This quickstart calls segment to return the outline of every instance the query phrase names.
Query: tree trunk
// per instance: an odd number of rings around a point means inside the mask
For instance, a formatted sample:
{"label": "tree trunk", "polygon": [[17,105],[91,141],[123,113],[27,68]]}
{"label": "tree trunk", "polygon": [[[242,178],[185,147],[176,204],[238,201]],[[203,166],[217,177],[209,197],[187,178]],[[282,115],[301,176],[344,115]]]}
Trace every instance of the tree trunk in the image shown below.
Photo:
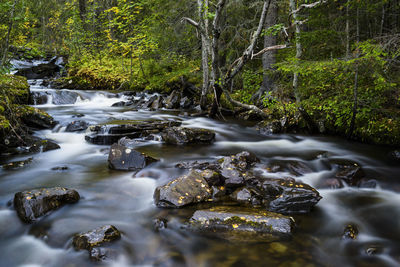
{"label": "tree trunk", "polygon": [[219,40],[221,32],[221,24],[220,26],[222,12],[226,2],[226,0],[219,0],[215,13],[213,23],[211,53],[211,80],[210,82],[213,89],[214,97],[212,106],[210,112],[210,117],[215,117],[219,109],[220,105],[220,98],[222,94],[221,81],[220,77],[219,64]]}
{"label": "tree trunk", "polygon": [[[263,54],[262,58],[263,70],[263,81],[261,86],[257,93],[252,97],[252,101],[256,102],[261,99],[261,98],[265,92],[269,92],[273,91],[274,87],[275,87],[273,79],[268,75],[268,71],[270,71],[274,69],[273,65],[276,63],[276,50],[272,50]],[[265,30],[277,24],[278,18],[278,5],[277,0],[272,0],[268,12],[265,25]],[[266,34],[264,37],[264,47],[269,47],[277,45],[277,36],[273,34]]]}
{"label": "tree trunk", "polygon": [[0,66],[4,66],[5,65],[7,60],[9,47],[10,35],[13,27],[13,23],[14,17],[15,9],[17,2],[17,0],[14,0],[13,6],[12,6],[10,14],[8,29],[6,37],[4,46],[3,55]]}
{"label": "tree trunk", "polygon": [[[302,54],[302,47],[300,38],[301,30],[301,26],[299,21],[296,7],[297,5],[296,0],[290,0],[290,8],[293,15],[293,18],[295,26],[295,30],[296,50],[296,59],[298,60],[301,58]],[[296,100],[296,103],[300,103],[300,96],[298,90],[298,76],[299,76],[297,72],[294,73],[293,82],[293,89]]]}
{"label": "tree trunk", "polygon": [[198,0],[198,9],[200,25],[204,29],[204,33],[201,33],[202,51],[202,62],[203,78],[203,82],[200,101],[201,110],[205,110],[207,107],[207,95],[209,87],[209,68],[208,64],[209,54],[209,49],[208,42],[209,44],[208,30],[209,22],[207,17],[208,7],[208,0]]}
{"label": "tree trunk", "polygon": [[346,58],[349,59],[350,57],[350,19],[349,12],[350,6],[349,8],[350,2],[350,0],[347,0],[346,7],[346,30],[345,28],[346,36]]}

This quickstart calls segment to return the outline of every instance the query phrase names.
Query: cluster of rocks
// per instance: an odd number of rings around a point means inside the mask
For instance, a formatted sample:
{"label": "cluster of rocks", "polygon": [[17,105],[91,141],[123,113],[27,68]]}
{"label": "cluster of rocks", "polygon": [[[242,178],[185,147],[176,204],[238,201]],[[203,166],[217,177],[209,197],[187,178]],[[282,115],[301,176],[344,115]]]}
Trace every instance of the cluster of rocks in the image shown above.
{"label": "cluster of rocks", "polygon": [[177,90],[174,90],[168,95],[155,94],[151,96],[149,96],[144,93],[139,93],[125,92],[120,94],[128,98],[126,101],[121,101],[114,104],[111,106],[120,107],[125,106],[134,108],[139,109],[145,109],[156,110],[164,108],[167,109],[194,109],[194,102],[191,97],[183,96],[181,92]]}
{"label": "cluster of rocks", "polygon": [[[195,231],[215,233],[223,237],[254,240],[254,232],[265,241],[274,241],[289,238],[294,230],[294,219],[286,215],[309,213],[321,198],[317,190],[306,184],[298,182],[291,178],[283,179],[273,179],[264,177],[257,174],[253,169],[260,160],[252,153],[244,151],[235,155],[223,157],[213,162],[188,162],[179,164],[175,167],[189,169],[188,173],[173,180],[165,185],[157,187],[154,194],[154,201],[157,206],[163,208],[178,208],[203,202],[217,203],[218,207],[206,210],[197,210],[188,223],[188,228]],[[228,203],[244,208],[220,206]]]}
{"label": "cluster of rocks", "polygon": [[[25,223],[33,223],[54,211],[59,209],[65,205],[77,203],[80,199],[80,195],[76,190],[60,187],[56,187],[52,188],[43,188],[19,192],[15,194],[13,204],[19,218]],[[115,226],[110,225],[106,225],[83,233],[79,233],[73,236],[72,243],[76,250],[88,250],[90,259],[98,261],[116,258],[117,254],[117,251],[107,247],[107,243],[115,241],[121,238],[121,234]]]}

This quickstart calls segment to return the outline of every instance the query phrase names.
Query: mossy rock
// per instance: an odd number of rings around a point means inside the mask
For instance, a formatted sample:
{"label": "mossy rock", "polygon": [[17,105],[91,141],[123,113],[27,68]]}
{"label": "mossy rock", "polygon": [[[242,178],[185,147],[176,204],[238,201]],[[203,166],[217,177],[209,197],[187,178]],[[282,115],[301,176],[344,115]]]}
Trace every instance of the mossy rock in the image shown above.
{"label": "mossy rock", "polygon": [[22,104],[28,104],[30,95],[29,86],[25,77],[12,75],[0,75],[0,105],[4,105],[7,96],[9,103]]}

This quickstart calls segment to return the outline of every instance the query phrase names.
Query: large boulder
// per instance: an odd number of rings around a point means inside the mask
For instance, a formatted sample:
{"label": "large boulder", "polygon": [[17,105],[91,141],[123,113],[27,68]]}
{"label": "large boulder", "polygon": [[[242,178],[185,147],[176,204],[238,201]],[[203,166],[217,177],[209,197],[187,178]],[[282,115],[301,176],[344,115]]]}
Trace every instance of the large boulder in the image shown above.
{"label": "large boulder", "polygon": [[104,225],[106,226],[99,227],[93,230],[84,233],[76,234],[73,239],[73,245],[76,250],[81,250],[85,249],[90,251],[92,248],[101,246],[105,243],[111,242],[117,240],[121,238],[121,234],[118,229],[114,226],[110,225]]}
{"label": "large boulder", "polygon": [[236,207],[215,207],[207,210],[199,210],[194,213],[189,222],[189,228],[198,232],[227,239],[233,241],[241,241],[269,242],[290,239],[294,228],[294,222],[293,218],[272,212],[245,209]]}
{"label": "large boulder", "polygon": [[171,127],[164,130],[162,134],[162,138],[165,143],[170,144],[180,145],[197,144],[212,144],[215,140],[215,133],[209,130],[203,129],[193,128],[175,127]]}
{"label": "large boulder", "polygon": [[155,134],[159,133],[166,128],[181,125],[181,122],[171,121],[128,121],[123,124],[116,124],[112,123],[104,125],[98,125],[90,127],[91,133],[85,136],[85,140],[91,143],[102,145],[111,145],[114,143],[118,142],[118,140],[124,137],[131,138],[140,138],[145,137],[151,134]]}
{"label": "large boulder", "polygon": [[166,185],[157,187],[154,194],[155,203],[158,207],[169,208],[177,208],[189,205],[206,201],[210,199],[212,191],[207,182],[201,175],[198,171],[192,170],[186,175],[184,175],[173,180]]}
{"label": "large boulder", "polygon": [[157,161],[157,160],[143,153],[139,152],[135,150],[131,147],[123,145],[124,144],[120,142],[120,143],[112,145],[109,153],[108,160],[109,168],[111,169],[129,171],[138,171],[144,168],[148,165]]}
{"label": "large boulder", "polygon": [[16,210],[19,217],[23,222],[30,223],[34,222],[35,220],[51,211],[58,209],[66,204],[72,204],[78,202],[80,198],[80,196],[78,192],[74,190],[60,187],[56,187],[52,188],[48,188],[36,189],[28,191],[19,192],[15,194],[14,199],[14,207]]}
{"label": "large boulder", "polygon": [[308,213],[319,201],[322,198],[317,190],[309,185],[303,183],[297,182],[293,179],[278,179],[258,177],[253,177],[247,181],[247,188],[251,189],[251,196],[248,202],[260,204],[266,207],[267,210],[284,214],[295,214]]}

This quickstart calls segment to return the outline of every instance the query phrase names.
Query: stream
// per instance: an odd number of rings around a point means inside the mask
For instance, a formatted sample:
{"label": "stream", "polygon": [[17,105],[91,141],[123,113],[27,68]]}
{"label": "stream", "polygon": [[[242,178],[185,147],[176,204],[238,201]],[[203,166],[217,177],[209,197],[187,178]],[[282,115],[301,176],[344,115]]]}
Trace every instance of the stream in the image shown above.
{"label": "stream", "polygon": [[[110,107],[114,103],[124,100],[124,96],[108,92],[92,91],[72,91],[79,95],[74,105],[53,101],[59,91],[39,86],[40,81],[31,81],[31,91],[49,94],[47,103],[35,106],[51,114],[60,123],[52,130],[36,131],[36,136],[53,140],[60,145],[61,149],[30,155],[20,155],[2,159],[2,164],[34,157],[32,163],[25,167],[15,170],[0,169],[0,266],[238,266],[400,266],[400,164],[390,158],[390,148],[350,142],[340,138],[321,136],[287,135],[261,136],[249,123],[232,120],[221,121],[200,117],[191,117],[188,113],[176,110],[133,110],[129,107]],[[293,177],[316,188],[323,197],[310,214],[294,216],[297,228],[292,241],[265,243],[241,243],[203,236],[185,231],[181,226],[196,210],[196,205],[177,210],[156,208],[153,201],[154,189],[181,175],[183,171],[173,167],[179,162],[191,160],[214,160],[219,157],[237,153],[245,150],[253,152],[266,164],[279,161],[298,161],[309,167],[313,171],[296,177],[285,171],[266,174],[272,177]],[[66,124],[76,120],[83,120],[93,125],[119,120],[158,120],[181,121],[183,127],[211,129],[216,132],[216,141],[213,145],[179,146],[166,145],[158,141],[138,142],[136,149],[161,160],[136,174],[108,169],[107,162],[109,147],[91,144],[85,141],[85,132],[65,133]],[[30,225],[22,223],[10,204],[16,192],[37,188],[56,186],[77,189],[82,199],[74,205],[67,205]],[[74,234],[87,231],[106,224],[112,224],[122,232],[122,239],[110,245],[118,252],[117,259],[103,263],[91,262],[86,251],[75,251],[71,244]],[[335,189],[321,188],[322,182],[333,175],[334,171],[328,163],[333,160],[352,160],[362,166],[367,178],[376,180],[377,185],[373,188],[345,187]],[[359,234],[355,240],[342,239],[344,230],[348,224],[356,225]],[[167,216],[169,220],[168,228],[158,232],[153,229],[153,219]],[[62,169],[51,170],[56,167],[67,167]]]}

